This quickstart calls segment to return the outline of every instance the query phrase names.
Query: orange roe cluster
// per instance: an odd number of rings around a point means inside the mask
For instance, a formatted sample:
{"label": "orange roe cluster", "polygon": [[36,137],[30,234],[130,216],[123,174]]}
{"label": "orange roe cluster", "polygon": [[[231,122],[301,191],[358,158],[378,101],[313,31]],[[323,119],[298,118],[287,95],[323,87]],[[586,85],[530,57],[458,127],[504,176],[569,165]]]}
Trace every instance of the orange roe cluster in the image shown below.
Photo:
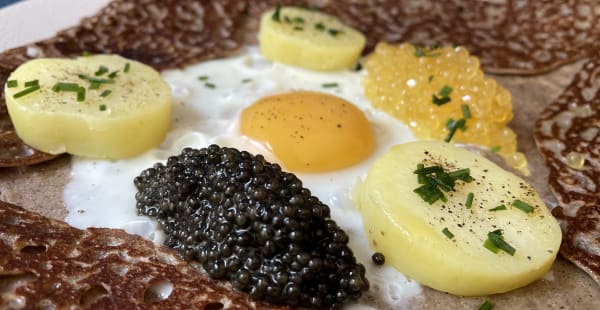
{"label": "orange roe cluster", "polygon": [[[485,146],[497,151],[507,159],[516,156],[516,134],[506,125],[513,117],[510,93],[493,79],[484,77],[478,58],[469,55],[465,47],[432,47],[422,48],[408,44],[394,45],[379,43],[372,54],[367,58],[364,65],[367,71],[363,84],[366,96],[376,108],[381,109],[399,119],[409,126],[417,138],[423,139],[443,140],[447,138],[450,131],[447,124],[449,119],[456,120],[465,119],[465,129],[456,130],[450,141],[457,143],[470,143]],[[471,117],[465,118],[463,105],[467,105]],[[511,166],[518,166],[523,163],[512,163]]]}

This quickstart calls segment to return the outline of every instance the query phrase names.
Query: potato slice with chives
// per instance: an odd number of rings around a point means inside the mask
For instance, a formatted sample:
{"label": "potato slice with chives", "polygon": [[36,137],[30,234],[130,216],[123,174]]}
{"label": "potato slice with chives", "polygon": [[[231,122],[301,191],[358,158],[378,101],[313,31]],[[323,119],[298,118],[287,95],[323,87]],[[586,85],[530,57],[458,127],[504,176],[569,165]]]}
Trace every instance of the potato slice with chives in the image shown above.
{"label": "potato slice with chives", "polygon": [[97,55],[68,59],[35,59],[23,64],[12,73],[8,80],[19,82],[17,87],[5,86],[6,102],[11,119],[20,138],[28,144],[35,148],[51,154],[67,153],[89,157],[117,159],[134,156],[161,143],[169,129],[171,117],[171,94],[169,86],[161,79],[160,74],[150,67],[138,62],[115,55]]}
{"label": "potato slice with chives", "polygon": [[[557,254],[561,240],[561,232],[558,224],[533,188],[520,178],[502,169],[487,159],[447,143],[428,141],[419,141],[395,146],[372,165],[364,183],[358,189],[357,201],[363,217],[363,222],[374,251],[383,253],[389,263],[403,273],[423,284],[442,291],[460,295],[483,295],[505,292],[528,284],[542,276],[551,266]],[[497,208],[501,204],[506,208]]]}
{"label": "potato slice with chives", "polygon": [[335,18],[323,13],[295,7],[277,7],[276,9],[265,12],[261,18],[259,36],[260,47],[263,54],[267,59],[315,70],[336,70],[350,68],[356,63],[366,43],[365,37],[359,32],[343,24]]}

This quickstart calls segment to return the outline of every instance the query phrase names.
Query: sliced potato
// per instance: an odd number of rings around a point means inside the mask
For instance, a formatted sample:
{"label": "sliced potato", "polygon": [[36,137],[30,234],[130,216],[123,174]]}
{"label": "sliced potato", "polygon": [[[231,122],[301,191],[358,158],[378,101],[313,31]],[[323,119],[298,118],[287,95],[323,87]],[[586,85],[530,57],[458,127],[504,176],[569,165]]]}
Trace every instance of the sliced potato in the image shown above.
{"label": "sliced potato", "polygon": [[262,14],[258,39],[262,53],[267,59],[315,70],[336,70],[349,68],[356,63],[366,43],[365,37],[359,32],[343,24],[335,18],[326,14],[305,9],[292,7],[284,7],[268,11]]}
{"label": "sliced potato", "polygon": [[[100,158],[123,158],[136,155],[160,144],[169,128],[171,116],[171,95],[169,86],[162,80],[158,72],[144,64],[114,55],[97,55],[68,59],[38,59],[29,61],[16,69],[8,79],[13,84],[5,86],[6,101],[11,119],[20,138],[34,148],[53,154],[63,153]],[[85,90],[85,98],[78,101],[78,92],[64,88],[52,90],[59,83],[72,83]],[[25,82],[38,80],[39,89],[22,96],[18,94],[26,90]],[[103,81],[93,87],[93,80]]]}
{"label": "sliced potato", "polygon": [[[502,169],[490,161],[468,151],[443,142],[421,141],[395,146],[372,165],[364,183],[359,188],[357,199],[363,218],[364,226],[374,250],[383,253],[390,264],[406,275],[429,287],[459,295],[481,295],[505,292],[525,285],[537,279],[549,270],[557,254],[561,240],[561,232],[559,226],[533,188],[520,178]],[[444,192],[447,202],[439,200],[430,205],[413,191],[420,186],[417,175],[413,173],[419,163],[427,167],[439,165],[449,172],[469,167],[473,182],[456,181],[455,191]],[[495,253],[484,247],[489,231],[502,230],[503,240],[515,249],[514,256],[501,250]],[[533,207],[529,213],[518,208],[512,203],[517,199]],[[468,193],[474,193],[471,208],[466,207]],[[507,210],[489,211],[503,204]]]}

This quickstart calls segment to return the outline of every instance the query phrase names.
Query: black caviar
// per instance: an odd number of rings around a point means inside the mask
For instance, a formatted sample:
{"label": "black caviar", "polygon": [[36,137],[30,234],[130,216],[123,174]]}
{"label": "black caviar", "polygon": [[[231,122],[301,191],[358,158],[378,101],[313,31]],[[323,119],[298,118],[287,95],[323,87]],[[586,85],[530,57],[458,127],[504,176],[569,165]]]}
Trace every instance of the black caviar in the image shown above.
{"label": "black caviar", "polygon": [[378,265],[382,265],[385,264],[385,257],[382,253],[378,252],[375,252],[372,256],[372,260],[374,264]]}
{"label": "black caviar", "polygon": [[138,213],[154,217],[161,224],[167,236],[165,245],[178,249],[189,259],[197,260],[211,277],[230,281],[235,289],[249,293],[252,299],[293,306],[337,308],[348,299],[357,299],[369,286],[363,265],[357,263],[352,251],[347,246],[348,236],[330,217],[330,210],[307,190],[295,175],[282,171],[279,165],[267,162],[261,155],[254,156],[245,151],[212,145],[199,150],[187,148],[178,156],[169,157],[166,165],[159,163],[141,173],[133,182],[138,190],[136,196]]}

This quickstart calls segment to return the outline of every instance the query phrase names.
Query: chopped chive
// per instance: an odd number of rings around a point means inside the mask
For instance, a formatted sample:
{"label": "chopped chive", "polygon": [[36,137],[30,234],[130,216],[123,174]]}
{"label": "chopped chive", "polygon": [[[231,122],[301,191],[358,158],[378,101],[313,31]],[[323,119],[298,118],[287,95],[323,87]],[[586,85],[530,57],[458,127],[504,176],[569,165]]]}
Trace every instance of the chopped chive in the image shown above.
{"label": "chopped chive", "polygon": [[8,80],[6,84],[7,88],[13,88],[18,86],[18,81],[16,80]]}
{"label": "chopped chive", "polygon": [[501,250],[496,246],[494,245],[492,241],[488,238],[489,239],[486,239],[483,245],[485,248],[494,253],[497,253]]}
{"label": "chopped chive", "polygon": [[126,63],[123,70],[124,73],[128,73],[130,70],[130,63]]}
{"label": "chopped chive", "polygon": [[304,29],[305,28],[298,26],[296,26],[292,29],[295,31],[303,31]]}
{"label": "chopped chive", "polygon": [[65,91],[76,92],[78,91],[80,86],[76,83],[71,83],[57,82],[52,88],[53,91],[56,92]]}
{"label": "chopped chive", "polygon": [[486,300],[483,304],[482,303],[478,309],[479,310],[492,310],[493,308],[493,304],[489,301]]}
{"label": "chopped chive", "polygon": [[512,205],[517,208],[526,213],[530,213],[534,211],[534,207],[529,204],[518,199],[517,199],[512,202]]}
{"label": "chopped chive", "polygon": [[501,146],[495,145],[496,146],[492,146],[490,150],[490,151],[494,153],[498,153],[501,149]]}
{"label": "chopped chive", "polygon": [[323,23],[319,22],[320,23],[317,23],[314,25],[315,29],[322,31],[326,30],[325,29],[325,25]]}
{"label": "chopped chive", "polygon": [[13,95],[13,98],[17,99],[18,98],[22,97],[40,89],[40,86],[38,85],[34,85],[19,92]]}
{"label": "chopped chive", "polygon": [[426,167],[422,164],[418,164],[417,169],[412,172],[417,175],[418,179],[417,178],[418,183],[423,185],[412,191],[419,195],[422,199],[430,204],[432,204],[438,200],[445,202],[448,201],[442,191],[448,192],[450,191],[454,191],[454,187],[457,179],[468,183],[474,180],[470,175],[470,169],[461,169],[447,173],[442,167],[437,165],[428,167]]}
{"label": "chopped chive", "polygon": [[489,209],[489,211],[494,212],[496,211],[507,210],[507,207],[503,204],[499,205],[499,206]]}
{"label": "chopped chive", "polygon": [[102,83],[95,82],[91,82],[89,88],[90,89],[92,90],[99,89],[99,88],[101,84]]}
{"label": "chopped chive", "polygon": [[207,82],[206,84],[205,82],[205,87],[213,89],[217,86],[216,85],[212,83]]}
{"label": "chopped chive", "polygon": [[[425,184],[426,182],[425,178],[425,174],[419,173],[418,174],[418,183],[421,184]],[[418,165],[417,163],[417,170],[415,171],[423,171],[424,169],[424,164],[419,163]]]}
{"label": "chopped chive", "polygon": [[442,231],[442,232],[448,239],[452,239],[454,236],[455,235],[451,233],[448,228],[444,228]]}
{"label": "chopped chive", "polygon": [[327,31],[330,35],[335,37],[336,36],[341,33],[341,31],[336,29],[328,29]]}
{"label": "chopped chive", "polygon": [[431,75],[428,77],[428,82],[430,83],[433,79],[434,77],[435,76]]}
{"label": "chopped chive", "polygon": [[272,15],[272,20],[277,22],[281,22],[280,21],[281,6],[278,2],[277,4],[274,13]]}
{"label": "chopped chive", "polygon": [[488,233],[488,240],[497,248],[507,253],[512,256],[513,256],[516,251],[513,247],[508,244],[503,238],[501,230],[497,230]]}
{"label": "chopped chive", "polygon": [[474,198],[474,195],[471,191],[469,194],[468,192],[467,198],[465,204],[466,208],[469,209],[472,207],[472,203]]}
{"label": "chopped chive", "polygon": [[463,104],[461,107],[464,119],[468,119],[471,118],[471,114],[469,106],[467,104]]}
{"label": "chopped chive", "polygon": [[101,65],[98,70],[93,74],[96,76],[100,76],[108,72],[110,70],[105,66]]}
{"label": "chopped chive", "polygon": [[244,79],[243,78],[242,83],[248,83],[252,81],[252,79],[248,78]]}
{"label": "chopped chive", "polygon": [[210,78],[207,76],[199,76],[197,79],[200,81],[206,81]]}
{"label": "chopped chive", "polygon": [[107,108],[106,105],[102,104],[99,106],[99,110],[102,111],[106,111]]}
{"label": "chopped chive", "polygon": [[[81,74],[77,76],[81,79],[89,81],[91,83],[114,83],[114,80],[110,79],[93,77],[88,75]],[[109,76],[110,78],[110,75]]]}
{"label": "chopped chive", "polygon": [[330,88],[339,87],[339,84],[334,82],[335,83],[325,83],[321,85],[324,88]]}
{"label": "chopped chive", "polygon": [[444,140],[446,142],[450,142],[450,141],[453,137],[457,129],[461,129],[463,132],[466,128],[466,120],[464,119],[454,120],[450,118],[446,124],[446,128],[450,131]]}
{"label": "chopped chive", "polygon": [[108,76],[111,80],[112,79],[116,78],[119,72],[120,71],[115,71],[111,72]]}
{"label": "chopped chive", "polygon": [[447,85],[444,85],[438,92],[436,96],[436,94],[432,95],[432,102],[437,105],[439,106],[447,103],[451,101],[450,95],[453,89]]}
{"label": "chopped chive", "polygon": [[361,63],[359,61],[352,69],[352,70],[358,72],[356,71],[361,71],[363,67]]}
{"label": "chopped chive", "polygon": [[303,23],[306,21],[301,17],[294,17],[293,21],[296,23]]}
{"label": "chopped chive", "polygon": [[93,54],[89,51],[83,51],[82,54],[82,56],[87,57],[92,55]]}
{"label": "chopped chive", "polygon": [[112,90],[108,89],[106,90],[105,90],[99,95],[102,97],[106,97],[112,93]]}
{"label": "chopped chive", "polygon": [[77,101],[80,102],[84,101],[86,96],[86,89],[83,87],[79,87],[79,89],[77,91]]}
{"label": "chopped chive", "polygon": [[39,80],[35,79],[37,80],[34,80],[28,81],[24,83],[24,87],[28,87],[39,86]]}
{"label": "chopped chive", "polygon": [[420,47],[415,46],[415,53],[414,53],[417,58],[419,58],[425,56],[425,54],[424,50]]}
{"label": "chopped chive", "polygon": [[287,23],[292,23],[292,21],[290,17],[286,16],[284,16],[284,21]]}

